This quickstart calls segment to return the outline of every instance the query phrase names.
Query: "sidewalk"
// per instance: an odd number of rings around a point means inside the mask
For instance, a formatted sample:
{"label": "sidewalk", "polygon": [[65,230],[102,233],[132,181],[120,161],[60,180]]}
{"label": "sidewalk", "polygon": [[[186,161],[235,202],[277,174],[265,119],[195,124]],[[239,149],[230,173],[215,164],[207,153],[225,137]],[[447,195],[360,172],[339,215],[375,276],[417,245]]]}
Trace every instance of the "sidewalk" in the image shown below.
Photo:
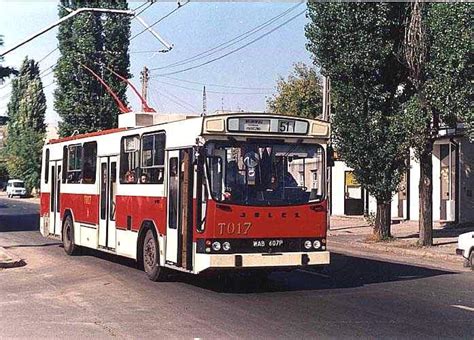
{"label": "sidewalk", "polygon": [[4,198],[10,200],[18,200],[29,203],[40,204],[40,198],[38,197],[29,197],[23,198],[16,196],[12,198],[8,198],[7,193],[4,191],[0,191],[0,198]]}
{"label": "sidewalk", "polygon": [[22,259],[9,253],[2,247],[0,247],[0,269],[18,267],[26,265],[25,261]]}
{"label": "sidewalk", "polygon": [[364,218],[358,217],[331,216],[331,227],[328,233],[328,243],[329,249],[333,249],[339,251],[349,251],[354,250],[359,253],[374,252],[383,254],[395,260],[405,261],[430,260],[438,262],[448,262],[458,267],[458,265],[462,267],[463,260],[461,256],[456,255],[457,237],[463,233],[474,230],[474,225],[454,227],[439,223],[434,223],[433,238],[433,247],[422,247],[417,245],[418,237],[418,221],[401,221],[392,224],[391,229],[393,240],[381,242],[374,242],[372,238],[372,229]]}

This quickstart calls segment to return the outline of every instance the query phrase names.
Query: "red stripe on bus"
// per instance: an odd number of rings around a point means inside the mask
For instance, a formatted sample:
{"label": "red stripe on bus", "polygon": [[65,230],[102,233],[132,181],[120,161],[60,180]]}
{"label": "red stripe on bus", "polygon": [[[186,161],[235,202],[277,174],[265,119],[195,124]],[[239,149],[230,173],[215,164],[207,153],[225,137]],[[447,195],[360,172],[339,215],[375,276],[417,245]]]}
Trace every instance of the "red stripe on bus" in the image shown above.
{"label": "red stripe on bus", "polygon": [[53,139],[48,142],[48,144],[55,144],[67,141],[76,140],[85,138],[98,136],[110,134],[127,130],[127,128],[113,128],[115,129],[111,129],[94,132],[76,135],[57,139]]}
{"label": "red stripe on bus", "polygon": [[154,223],[160,234],[166,234],[166,211],[167,207],[166,202],[167,202],[165,197],[126,196],[125,196],[116,195],[116,224],[119,229],[128,229],[128,220],[131,219],[131,230],[138,231],[141,227],[144,221],[150,221]]}
{"label": "red stripe on bus", "polygon": [[72,211],[75,222],[81,222],[85,223],[98,225],[99,219],[99,195],[95,194],[82,194],[60,193],[61,220],[64,218],[64,212],[68,209]]}
{"label": "red stripe on bus", "polygon": [[50,193],[43,193],[43,191],[40,195],[40,216],[44,216],[49,214],[50,208]]}

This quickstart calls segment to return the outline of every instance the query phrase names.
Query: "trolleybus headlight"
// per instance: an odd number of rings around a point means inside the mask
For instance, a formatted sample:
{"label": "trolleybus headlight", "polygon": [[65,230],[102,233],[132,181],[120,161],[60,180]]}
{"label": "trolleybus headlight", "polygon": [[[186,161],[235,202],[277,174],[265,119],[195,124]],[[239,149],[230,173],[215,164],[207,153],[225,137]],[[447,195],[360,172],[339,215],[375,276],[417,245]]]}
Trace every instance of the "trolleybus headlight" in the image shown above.
{"label": "trolleybus headlight", "polygon": [[229,251],[231,247],[229,242],[224,242],[222,245],[222,249],[225,251]]}
{"label": "trolleybus headlight", "polygon": [[315,240],[313,243],[313,247],[316,249],[319,249],[321,246],[321,242],[319,240]]}
{"label": "trolleybus headlight", "polygon": [[215,251],[219,251],[221,249],[221,245],[220,242],[216,241],[212,243],[212,249]]}
{"label": "trolleybus headlight", "polygon": [[306,249],[310,249],[312,245],[311,241],[307,240],[306,242],[305,240],[304,246]]}

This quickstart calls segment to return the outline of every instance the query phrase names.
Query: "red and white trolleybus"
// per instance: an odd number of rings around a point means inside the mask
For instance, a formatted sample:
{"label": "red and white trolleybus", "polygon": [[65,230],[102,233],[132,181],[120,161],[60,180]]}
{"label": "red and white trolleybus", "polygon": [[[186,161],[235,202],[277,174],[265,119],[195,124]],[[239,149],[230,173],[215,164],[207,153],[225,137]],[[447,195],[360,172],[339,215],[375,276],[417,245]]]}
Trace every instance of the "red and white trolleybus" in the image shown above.
{"label": "red and white trolleybus", "polygon": [[156,119],[149,126],[121,128],[52,140],[44,146],[41,185],[41,202],[40,227],[42,235],[62,239],[67,254],[74,254],[82,246],[131,258],[140,262],[151,280],[163,280],[166,270],[171,269],[197,274],[209,270],[257,268],[270,269],[329,264],[329,253],[326,248],[327,212],[326,187],[326,155],[330,126],[324,121],[268,114],[241,113],[188,118],[158,123]]}

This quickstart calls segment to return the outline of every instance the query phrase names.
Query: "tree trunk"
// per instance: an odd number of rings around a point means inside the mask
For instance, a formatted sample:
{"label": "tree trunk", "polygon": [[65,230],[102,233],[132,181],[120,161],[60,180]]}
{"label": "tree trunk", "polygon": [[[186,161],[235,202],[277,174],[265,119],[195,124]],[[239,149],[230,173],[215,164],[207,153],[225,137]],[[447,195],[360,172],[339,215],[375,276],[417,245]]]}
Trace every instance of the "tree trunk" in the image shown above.
{"label": "tree trunk", "polygon": [[431,246],[433,243],[433,237],[432,233],[433,229],[433,215],[432,211],[433,207],[432,197],[433,189],[432,157],[433,143],[432,141],[427,141],[425,150],[420,156],[420,170],[419,193],[419,244],[425,246]]}
{"label": "tree trunk", "polygon": [[377,208],[375,224],[374,231],[374,235],[377,240],[383,240],[387,239],[391,237],[391,203],[384,200],[377,200]]}

